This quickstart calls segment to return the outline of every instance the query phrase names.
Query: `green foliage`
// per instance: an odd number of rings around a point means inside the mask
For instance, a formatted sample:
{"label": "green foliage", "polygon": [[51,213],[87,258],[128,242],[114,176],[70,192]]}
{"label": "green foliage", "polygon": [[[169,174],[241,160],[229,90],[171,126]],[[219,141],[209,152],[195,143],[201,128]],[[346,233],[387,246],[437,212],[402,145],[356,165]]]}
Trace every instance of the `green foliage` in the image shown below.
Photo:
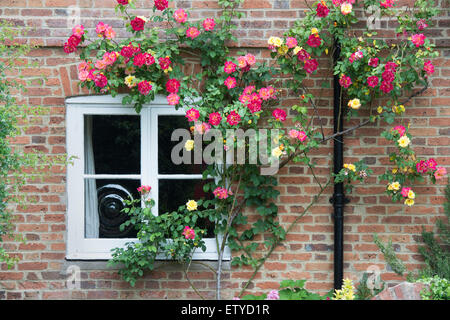
{"label": "green foliage", "polygon": [[368,166],[363,159],[352,164],[344,164],[344,168],[337,174],[331,173],[334,178],[334,183],[338,183],[343,182],[345,183],[345,188],[347,193],[351,193],[354,186],[353,182],[358,181],[362,182],[374,172]]}
{"label": "green foliage", "polygon": [[[144,199],[127,200],[124,211],[128,213],[131,218],[120,227],[123,228],[129,225],[133,225],[138,231],[137,237],[139,241],[127,243],[125,248],[115,248],[112,252],[112,258],[109,262],[109,265],[114,265],[123,264],[123,268],[118,271],[120,275],[134,287],[137,278],[143,276],[144,272],[149,270],[153,270],[155,261],[162,258],[167,258],[182,263],[189,263],[193,253],[198,249],[205,251],[206,249],[203,237],[206,231],[194,225],[200,217],[199,211],[190,211],[184,206],[180,206],[178,211],[163,214],[156,216],[151,212],[154,205],[154,200],[148,200]],[[190,225],[196,235],[192,238],[183,235],[184,229]],[[146,204],[141,207],[141,201]],[[199,200],[198,205],[203,204]]]}
{"label": "green foliage", "polygon": [[420,292],[422,300],[450,300],[450,283],[449,279],[441,278],[438,276],[433,276],[435,277],[425,278],[419,279],[417,282],[428,284],[429,288],[424,289]]}
{"label": "green foliage", "polygon": [[[270,149],[265,151],[272,164],[284,158],[278,169],[291,161],[307,166],[320,190],[303,212],[285,229],[278,220],[278,209],[275,203],[279,194],[276,177],[264,175],[260,172],[262,162],[227,166],[211,165],[203,172],[203,178],[208,180],[203,191],[212,193],[220,187],[227,190],[227,197],[199,201],[199,208],[191,212],[182,207],[176,212],[153,217],[148,207],[142,208],[136,202],[129,211],[132,223],[138,230],[139,242],[114,250],[112,263],[123,263],[124,267],[120,272],[133,285],[146,269],[151,270],[158,254],[165,254],[182,263],[188,263],[196,246],[181,236],[183,225],[194,228],[197,217],[208,219],[214,223],[219,259],[217,274],[217,289],[220,293],[221,258],[226,246],[241,255],[233,257],[232,266],[251,266],[256,274],[272,251],[283,241],[290,230],[317,200],[327,186],[314,172],[315,164],[308,154],[332,137],[326,138],[315,101],[323,97],[311,94],[305,84],[308,78],[317,74],[319,57],[333,53],[335,44],[339,45],[341,53],[332,69],[334,75],[351,77],[353,83],[343,89],[343,94],[357,103],[347,110],[348,119],[359,115],[359,108],[368,110],[369,118],[365,123],[373,123],[380,118],[391,124],[406,110],[400,98],[408,94],[417,86],[426,86],[428,74],[424,68],[425,61],[438,56],[428,38],[420,48],[411,41],[400,41],[393,45],[377,37],[376,32],[367,31],[357,39],[351,29],[358,21],[356,7],[367,11],[370,5],[381,10],[383,18],[399,17],[397,32],[417,32],[416,22],[420,19],[430,20],[438,12],[429,8],[429,1],[417,0],[414,10],[382,8],[379,1],[372,0],[354,4],[354,10],[345,14],[329,0],[321,3],[328,6],[329,14],[320,17],[313,6],[281,38],[270,37],[268,42],[274,64],[257,63],[253,54],[238,52],[239,57],[229,57],[229,41],[237,41],[232,32],[238,24],[234,21],[245,15],[238,10],[243,0],[218,0],[223,11],[215,19],[215,30],[206,30],[201,21],[181,22],[173,16],[174,9],[167,8],[156,14],[155,8],[148,22],[164,22],[167,27],[163,31],[150,26],[140,31],[133,30],[130,22],[134,17],[127,7],[134,9],[134,3],[128,6],[116,5],[116,12],[122,14],[127,29],[133,35],[119,43],[106,37],[102,37],[79,49],[85,66],[91,74],[80,84],[99,93],[116,95],[126,83],[129,89],[122,102],[133,105],[138,112],[158,94],[170,93],[181,99],[176,103],[168,97],[168,103],[196,115],[187,117],[191,123],[209,123],[226,137],[226,148],[236,149],[240,144],[250,148],[250,143],[264,139],[259,133],[247,143],[226,136],[227,129],[276,129],[280,131],[269,138]],[[390,156],[398,168],[382,177],[392,183],[419,180],[423,178],[413,170],[416,163],[412,149],[395,132],[387,131],[382,136],[397,143],[398,151]],[[373,172],[362,160],[348,165],[334,177],[334,183],[345,182],[350,193],[354,182],[362,180]],[[281,296],[299,299],[311,297],[300,283],[283,283]],[[396,69],[388,95],[379,85],[369,86],[368,77],[384,78],[384,68]],[[182,73],[186,56],[198,58],[201,68],[195,76]],[[300,97],[294,106],[272,109],[276,105],[280,105],[279,97],[293,94]],[[114,54],[115,60],[104,68],[95,66],[107,52]],[[384,254],[392,261],[395,257],[391,243],[385,246],[378,242]],[[151,56],[155,61],[138,67],[143,53]],[[402,196],[398,189],[387,189],[388,194],[398,201]],[[141,54],[117,54],[130,45]],[[167,88],[169,79],[179,81],[180,88]],[[171,59],[170,67],[166,68],[156,61],[165,58]],[[141,91],[138,84],[152,84],[151,92]],[[253,208],[251,223],[244,213],[246,207]],[[393,262],[396,272],[405,272],[400,263]],[[373,110],[376,100],[386,104],[377,108],[378,115]],[[407,198],[409,206],[414,202],[415,193]],[[329,82],[320,80],[324,89],[329,88]],[[195,36],[188,34],[194,28],[199,29]],[[356,126],[338,134],[343,134],[360,127]],[[210,123],[213,113],[216,120],[216,124]],[[374,67],[370,61],[376,58],[378,62]],[[292,116],[291,121],[285,121],[289,112]],[[407,131],[404,139],[411,139]],[[201,248],[201,238],[196,244]]]}
{"label": "green foliage", "polygon": [[373,234],[374,242],[378,247],[383,254],[385,259],[387,263],[392,269],[395,273],[401,276],[407,271],[407,269],[403,262],[397,257],[392,243],[392,239],[389,239],[387,244],[384,244],[379,238],[377,234]]}
{"label": "green foliage", "polygon": [[445,279],[450,280],[450,184],[448,181],[445,191],[446,201],[444,204],[444,212],[446,216],[445,220],[440,219],[436,221],[436,227],[437,229],[436,233],[432,231],[427,232],[424,228],[422,232],[422,240],[424,245],[419,247],[419,252],[423,257],[427,266],[420,272],[424,275],[435,276]]}
{"label": "green foliage", "polygon": [[[321,295],[311,292],[304,288],[306,280],[283,280],[280,284],[279,290],[274,290],[278,295],[280,300],[329,300],[333,295],[333,290],[324,295]],[[259,295],[254,295],[250,294],[242,297],[242,300],[264,300],[268,298],[268,295],[264,293],[265,294]]]}
{"label": "green foliage", "polygon": [[[23,235],[14,234],[15,228],[11,206],[15,204],[25,207],[28,201],[20,191],[23,186],[39,176],[43,176],[54,165],[66,165],[66,156],[51,157],[40,153],[26,153],[16,146],[12,146],[12,140],[21,133],[19,122],[27,124],[36,116],[43,114],[43,110],[36,106],[18,105],[16,97],[18,93],[26,91],[26,85],[32,81],[42,82],[42,78],[23,81],[16,79],[11,79],[10,73],[20,74],[22,69],[38,67],[36,63],[27,63],[25,57],[29,51],[35,47],[27,44],[21,44],[16,38],[26,33],[27,30],[18,29],[8,22],[1,21],[0,26],[0,156],[0,245],[4,237],[14,238],[24,242]],[[6,263],[9,269],[19,260],[10,254],[4,248],[0,246],[0,261]]]}

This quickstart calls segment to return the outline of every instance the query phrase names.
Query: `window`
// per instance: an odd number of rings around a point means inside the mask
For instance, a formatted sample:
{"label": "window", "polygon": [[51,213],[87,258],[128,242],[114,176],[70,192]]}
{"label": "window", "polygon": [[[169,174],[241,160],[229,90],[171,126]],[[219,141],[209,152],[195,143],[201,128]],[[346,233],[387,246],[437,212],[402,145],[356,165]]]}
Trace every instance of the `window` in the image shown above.
{"label": "window", "polygon": [[[198,199],[203,197],[202,165],[186,164],[175,165],[171,160],[171,149],[180,141],[171,141],[172,131],[177,128],[187,128],[188,124],[183,111],[167,105],[165,97],[158,97],[149,105],[144,106],[138,115],[131,106],[122,106],[122,96],[86,96],[66,99],[67,109],[67,154],[76,157],[67,169],[68,219],[67,258],[79,260],[91,259],[96,260],[111,259],[111,248],[124,246],[126,242],[137,241],[135,228],[120,230],[120,225],[129,218],[122,210],[124,206],[123,200],[130,197],[139,198],[137,188],[141,185],[148,185],[152,187],[151,196],[156,202],[153,214],[162,214],[168,211],[175,210],[190,199]],[[194,253],[194,259],[217,260],[216,240],[209,231],[210,238],[206,238],[207,251]],[[204,227],[208,228],[208,223],[204,221]]]}

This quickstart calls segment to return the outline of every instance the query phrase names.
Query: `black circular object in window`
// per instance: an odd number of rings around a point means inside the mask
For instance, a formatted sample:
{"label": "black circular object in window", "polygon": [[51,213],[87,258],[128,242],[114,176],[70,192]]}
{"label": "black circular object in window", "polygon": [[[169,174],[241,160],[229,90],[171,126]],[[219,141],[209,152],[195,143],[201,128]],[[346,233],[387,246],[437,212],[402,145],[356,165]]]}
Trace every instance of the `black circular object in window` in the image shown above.
{"label": "black circular object in window", "polygon": [[132,199],[132,195],[127,189],[120,185],[116,184],[107,184],[97,189],[99,219],[100,223],[99,234],[100,238],[132,238],[136,237],[136,231],[133,225],[126,226],[121,232],[120,226],[129,219],[128,214],[122,211],[126,206],[124,200],[128,199],[128,200]]}

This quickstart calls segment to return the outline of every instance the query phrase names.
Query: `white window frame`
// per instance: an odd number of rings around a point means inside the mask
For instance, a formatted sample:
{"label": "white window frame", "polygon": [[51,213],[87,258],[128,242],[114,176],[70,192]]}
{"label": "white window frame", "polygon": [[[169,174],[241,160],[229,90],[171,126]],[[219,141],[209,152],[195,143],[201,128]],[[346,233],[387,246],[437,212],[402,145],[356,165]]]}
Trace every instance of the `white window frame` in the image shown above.
{"label": "white window frame", "polygon": [[[122,105],[122,94],[115,97],[108,95],[70,97],[66,99],[66,134],[67,152],[69,157],[74,157],[73,163],[68,165],[67,170],[67,243],[66,260],[108,260],[112,258],[111,249],[118,247],[124,247],[127,242],[137,241],[137,239],[123,238],[124,239],[102,238],[91,239],[85,237],[85,203],[84,190],[85,186],[84,179],[90,177],[97,178],[132,179],[141,180],[141,185],[150,185],[152,189],[150,195],[155,201],[155,206],[152,211],[153,215],[158,213],[158,179],[201,179],[203,175],[158,174],[158,153],[151,150],[158,150],[158,131],[157,120],[159,115],[184,115],[185,113],[181,108],[177,110],[168,104],[165,96],[156,96],[152,104],[144,105],[140,113],[141,127],[141,174],[116,174],[112,175],[98,174],[93,175],[84,173],[84,115],[137,115],[132,105]],[[217,243],[215,238],[204,239],[207,248],[204,253],[200,248],[196,250],[193,256],[195,260],[218,260]],[[223,259],[230,260],[232,255],[227,247]],[[161,255],[160,260],[166,259]]]}

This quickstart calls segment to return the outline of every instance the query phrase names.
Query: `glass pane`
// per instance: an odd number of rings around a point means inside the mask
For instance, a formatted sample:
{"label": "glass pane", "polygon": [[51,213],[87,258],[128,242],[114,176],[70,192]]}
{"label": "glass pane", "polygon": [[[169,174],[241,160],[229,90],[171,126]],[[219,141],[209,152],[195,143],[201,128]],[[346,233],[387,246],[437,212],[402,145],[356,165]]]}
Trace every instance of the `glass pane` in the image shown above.
{"label": "glass pane", "polygon": [[136,115],[85,115],[85,153],[86,157],[85,170],[85,174],[140,174],[140,151],[141,147],[140,130],[140,116]]}
{"label": "glass pane", "polygon": [[182,164],[176,165],[172,162],[171,155],[172,149],[181,141],[171,141],[172,132],[176,129],[185,129],[189,130],[189,124],[185,116],[158,116],[158,170],[160,174],[201,174],[206,166],[204,165],[194,165],[194,152],[191,150],[191,164]]}
{"label": "glass pane", "polygon": [[[174,179],[175,180],[166,179],[161,179],[159,182],[159,191],[158,214],[163,214],[168,212],[177,211],[179,206],[185,205],[188,200],[197,200],[201,198],[206,199],[212,199],[213,195],[210,193],[205,193],[203,190],[203,186],[206,182],[202,180]],[[207,229],[207,233],[206,237],[214,237],[214,225],[207,219],[199,219],[197,225],[201,228]]]}
{"label": "glass pane", "polygon": [[140,180],[104,179],[85,179],[85,238],[136,238],[137,233],[133,226],[128,226],[121,231],[119,226],[129,219],[128,214],[122,211],[126,206],[123,200],[130,199],[139,199],[140,196],[136,189],[140,186]]}

